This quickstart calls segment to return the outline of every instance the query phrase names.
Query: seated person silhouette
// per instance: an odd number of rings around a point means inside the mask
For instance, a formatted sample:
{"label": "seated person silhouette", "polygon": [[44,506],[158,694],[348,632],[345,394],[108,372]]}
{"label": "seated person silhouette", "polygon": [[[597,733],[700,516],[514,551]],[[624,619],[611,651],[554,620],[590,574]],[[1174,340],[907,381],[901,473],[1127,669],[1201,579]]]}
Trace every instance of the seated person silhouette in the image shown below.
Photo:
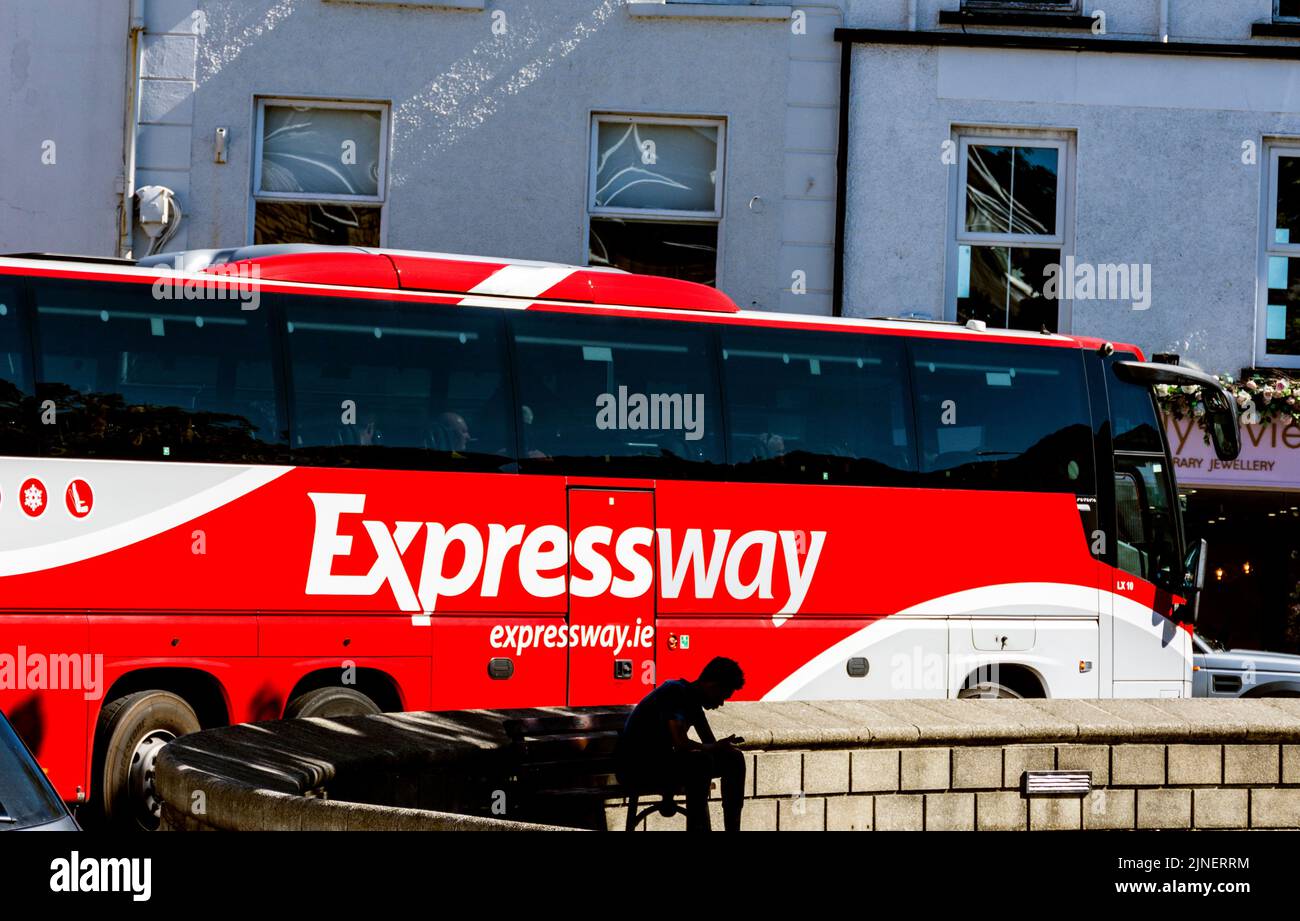
{"label": "seated person silhouette", "polygon": [[778,434],[764,432],[756,438],[755,459],[763,460],[781,458],[786,452],[784,437]]}
{"label": "seated person silhouette", "polygon": [[[720,777],[725,830],[739,831],[746,766],[743,753],[734,746],[744,740],[734,736],[716,741],[703,711],[716,709],[745,684],[742,670],[735,661],[717,656],[706,665],[696,680],[673,679],[652,690],[632,711],[619,738],[616,753],[618,782],[639,792],[671,794],[684,787],[687,801],[687,830],[711,831],[708,808],[709,788],[713,777]],[[690,728],[697,730],[699,742],[686,736]]]}
{"label": "seated person silhouette", "polygon": [[536,414],[533,408],[525,403],[520,406],[520,419],[523,427],[522,431],[524,443],[528,446],[524,453],[527,458],[535,460],[551,460],[552,456],[539,448],[534,442],[542,438],[542,426],[536,425]]}
{"label": "seated person silhouette", "polygon": [[382,445],[383,434],[379,427],[377,418],[374,413],[368,413],[365,422],[357,432],[357,444],[366,446]]}
{"label": "seated person silhouette", "polygon": [[439,415],[431,425],[426,445],[431,449],[450,452],[455,456],[463,456],[474,439],[465,420],[460,414],[448,411]]}

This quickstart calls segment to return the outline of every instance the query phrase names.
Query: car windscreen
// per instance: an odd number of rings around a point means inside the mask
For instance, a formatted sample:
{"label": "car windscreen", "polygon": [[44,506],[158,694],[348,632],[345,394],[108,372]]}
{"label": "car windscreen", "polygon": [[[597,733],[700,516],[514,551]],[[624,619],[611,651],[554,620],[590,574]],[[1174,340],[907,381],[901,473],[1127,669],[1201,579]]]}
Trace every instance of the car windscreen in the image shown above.
{"label": "car windscreen", "polygon": [[64,806],[38,766],[6,720],[0,716],[0,831],[21,829],[43,824],[64,818],[67,814]]}

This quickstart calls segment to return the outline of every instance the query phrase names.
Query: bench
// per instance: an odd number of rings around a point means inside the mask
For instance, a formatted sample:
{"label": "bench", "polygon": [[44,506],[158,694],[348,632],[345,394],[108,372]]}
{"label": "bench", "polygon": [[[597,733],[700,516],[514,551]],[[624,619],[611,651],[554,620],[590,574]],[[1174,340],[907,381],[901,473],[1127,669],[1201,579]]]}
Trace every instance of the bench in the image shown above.
{"label": "bench", "polygon": [[672,796],[683,791],[652,791],[662,796],[662,800],[637,812],[641,795],[650,791],[631,789],[616,781],[614,755],[617,739],[631,709],[624,709],[507,720],[503,727],[509,739],[515,779],[530,819],[570,825],[580,822],[586,827],[605,827],[604,800],[621,796],[627,799],[625,830],[632,831],[653,812],[669,817],[686,811]]}

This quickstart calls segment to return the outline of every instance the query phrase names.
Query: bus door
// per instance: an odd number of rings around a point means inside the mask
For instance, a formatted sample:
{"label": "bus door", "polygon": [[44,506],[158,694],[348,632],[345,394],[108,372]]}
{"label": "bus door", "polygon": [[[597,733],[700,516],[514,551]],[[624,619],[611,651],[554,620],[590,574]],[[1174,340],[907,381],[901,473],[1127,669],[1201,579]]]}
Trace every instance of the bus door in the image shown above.
{"label": "bus door", "polygon": [[649,490],[587,488],[570,488],[568,495],[570,554],[568,623],[564,640],[568,647],[568,705],[636,704],[654,685],[655,561],[654,544],[654,493]]}
{"label": "bus door", "polygon": [[1111,607],[1113,630],[1113,692],[1115,697],[1177,697],[1190,695],[1191,661],[1190,635],[1178,627],[1178,621],[1191,615],[1176,609],[1172,586],[1181,578],[1182,566],[1180,519],[1171,465],[1151,388],[1122,380],[1114,371],[1115,363],[1136,358],[1132,354],[1118,352],[1105,363],[1114,455],[1114,562],[1107,591]]}

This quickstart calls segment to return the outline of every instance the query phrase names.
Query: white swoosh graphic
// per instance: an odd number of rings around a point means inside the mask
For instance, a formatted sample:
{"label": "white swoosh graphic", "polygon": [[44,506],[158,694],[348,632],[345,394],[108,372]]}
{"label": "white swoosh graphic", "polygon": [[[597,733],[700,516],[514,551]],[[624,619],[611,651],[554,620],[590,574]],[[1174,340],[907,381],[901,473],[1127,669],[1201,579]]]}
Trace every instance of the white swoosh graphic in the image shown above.
{"label": "white swoosh graphic", "polygon": [[1098,597],[1110,594],[1114,601],[1113,618],[1150,630],[1153,613],[1151,609],[1124,596],[1084,586],[1055,583],[1015,583],[979,587],[928,600],[871,623],[834,644],[805,663],[767,692],[761,700],[770,701],[795,699],[803,689],[833,671],[840,671],[848,655],[860,655],[865,646],[915,627],[907,618],[934,618],[1020,615],[1098,617]]}
{"label": "white swoosh graphic", "polygon": [[0,551],[0,577],[36,572],[86,560],[137,543],[204,515],[277,479],[295,468],[291,467],[254,467],[220,483],[177,502],[128,521],[80,536],[34,547]]}

